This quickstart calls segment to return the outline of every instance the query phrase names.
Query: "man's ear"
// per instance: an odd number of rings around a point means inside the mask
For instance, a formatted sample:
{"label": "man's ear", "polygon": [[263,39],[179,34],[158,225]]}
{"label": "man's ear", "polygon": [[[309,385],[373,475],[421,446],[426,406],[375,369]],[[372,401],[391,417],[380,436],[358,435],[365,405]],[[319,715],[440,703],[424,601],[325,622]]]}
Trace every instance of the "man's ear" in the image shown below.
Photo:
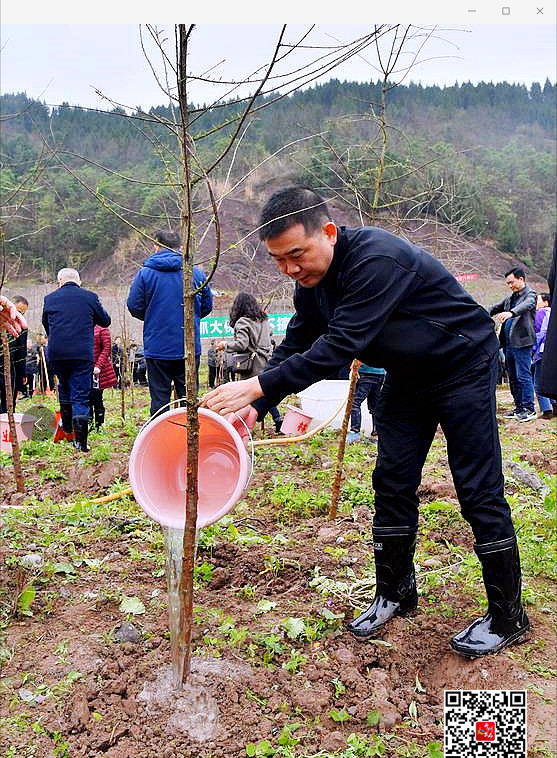
{"label": "man's ear", "polygon": [[329,241],[332,245],[336,244],[337,238],[337,229],[336,224],[332,221],[327,221],[322,228],[325,235]]}

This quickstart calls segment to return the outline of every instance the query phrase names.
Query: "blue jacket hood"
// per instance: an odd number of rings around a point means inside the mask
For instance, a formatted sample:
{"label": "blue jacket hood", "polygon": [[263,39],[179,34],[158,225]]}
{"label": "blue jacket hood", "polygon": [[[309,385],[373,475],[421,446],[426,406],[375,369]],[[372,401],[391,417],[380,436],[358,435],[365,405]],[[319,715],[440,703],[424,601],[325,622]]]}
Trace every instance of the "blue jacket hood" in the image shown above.
{"label": "blue jacket hood", "polygon": [[161,271],[179,271],[182,267],[182,255],[167,249],[163,249],[154,253],[146,259],[143,265],[146,267]]}

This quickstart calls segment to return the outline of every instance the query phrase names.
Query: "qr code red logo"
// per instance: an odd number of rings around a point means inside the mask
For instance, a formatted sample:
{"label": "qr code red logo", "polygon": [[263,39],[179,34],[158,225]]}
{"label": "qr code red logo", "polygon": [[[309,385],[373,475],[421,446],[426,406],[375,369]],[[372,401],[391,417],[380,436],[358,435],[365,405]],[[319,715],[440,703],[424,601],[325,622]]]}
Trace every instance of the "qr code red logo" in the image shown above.
{"label": "qr code red logo", "polygon": [[477,721],[476,724],[476,741],[495,741],[495,722],[491,721]]}

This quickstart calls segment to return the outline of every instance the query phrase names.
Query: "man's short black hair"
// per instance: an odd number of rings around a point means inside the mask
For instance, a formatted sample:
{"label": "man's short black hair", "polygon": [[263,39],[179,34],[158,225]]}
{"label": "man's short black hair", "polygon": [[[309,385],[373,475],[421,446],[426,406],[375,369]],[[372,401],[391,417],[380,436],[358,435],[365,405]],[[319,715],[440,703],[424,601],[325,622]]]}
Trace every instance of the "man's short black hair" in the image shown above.
{"label": "man's short black hair", "polygon": [[551,297],[549,293],[547,292],[543,292],[539,294],[539,296],[541,299],[541,300],[550,304],[551,300]]}
{"label": "man's short black hair", "polygon": [[154,237],[157,241],[161,247],[168,248],[174,250],[178,250],[180,246],[180,237],[178,233],[171,230],[160,230],[155,233]]}
{"label": "man's short black hair", "polygon": [[512,274],[516,278],[520,278],[525,279],[526,277],[524,269],[520,267],[514,267],[504,274],[505,278],[506,277]]}
{"label": "man's short black hair", "polygon": [[16,295],[13,299],[14,304],[20,303],[24,303],[27,307],[29,305],[28,301],[24,296],[20,295]]}
{"label": "man's short black hair", "polygon": [[302,224],[307,235],[311,235],[322,227],[324,223],[332,219],[324,199],[314,191],[309,188],[301,186],[291,186],[275,192],[269,199],[261,211],[259,237],[263,240],[275,237],[287,230],[298,222]]}

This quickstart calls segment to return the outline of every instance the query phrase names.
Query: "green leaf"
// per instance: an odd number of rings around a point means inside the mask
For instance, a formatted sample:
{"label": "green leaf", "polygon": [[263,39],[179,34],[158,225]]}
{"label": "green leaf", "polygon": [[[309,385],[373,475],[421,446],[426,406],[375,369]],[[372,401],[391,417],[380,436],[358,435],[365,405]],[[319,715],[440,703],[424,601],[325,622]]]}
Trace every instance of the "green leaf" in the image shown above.
{"label": "green leaf", "polygon": [[246,754],[249,758],[253,758],[256,754],[256,748],[255,744],[251,743],[248,743],[245,747]]}
{"label": "green leaf", "polygon": [[329,715],[333,721],[342,723],[350,719],[350,715],[344,707],[340,710],[330,710]]}
{"label": "green leaf", "polygon": [[339,614],[335,614],[327,608],[325,607],[321,609],[321,616],[327,620],[329,620],[329,621],[342,619],[344,618],[344,614],[343,613]]}
{"label": "green leaf", "polygon": [[262,599],[256,606],[256,614],[262,614],[270,612],[271,610],[275,608],[277,604],[273,602],[266,599]]}
{"label": "green leaf", "polygon": [[52,572],[56,573],[75,574],[76,572],[74,565],[68,562],[60,562],[52,564]]}
{"label": "green leaf", "polygon": [[441,744],[436,742],[432,742],[427,744],[428,758],[443,758],[443,753]]}
{"label": "green leaf", "polygon": [[23,590],[20,595],[18,599],[18,611],[23,615],[28,616],[32,616],[31,606],[35,598],[36,594],[36,588],[32,585],[27,585]]}
{"label": "green leaf", "polygon": [[305,629],[305,624],[304,620],[299,618],[289,617],[282,622],[282,628],[286,631],[287,635],[290,639],[296,639],[304,633]]}
{"label": "green leaf", "polygon": [[367,714],[366,720],[367,726],[372,727],[377,726],[380,720],[381,715],[379,711],[372,711]]}
{"label": "green leaf", "polygon": [[119,608],[121,612],[134,615],[140,615],[145,613],[145,607],[141,600],[136,596],[130,597],[123,595]]}

